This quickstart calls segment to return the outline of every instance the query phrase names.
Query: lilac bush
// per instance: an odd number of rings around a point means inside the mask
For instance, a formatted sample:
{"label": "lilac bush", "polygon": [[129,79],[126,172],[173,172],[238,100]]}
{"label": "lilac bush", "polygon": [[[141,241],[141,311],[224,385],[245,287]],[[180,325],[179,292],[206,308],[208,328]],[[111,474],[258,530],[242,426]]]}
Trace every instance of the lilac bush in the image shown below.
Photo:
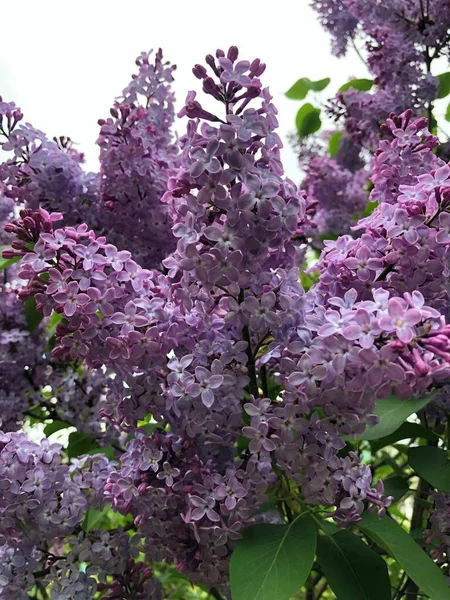
{"label": "lilac bush", "polygon": [[[346,120],[338,151],[330,158],[304,150],[306,176],[302,190],[283,173],[276,107],[264,82],[264,63],[241,59],[236,46],[209,56],[192,71],[217,108],[204,109],[202,98],[191,91],[178,115],[187,133],[173,141],[174,99],[170,86],[174,68],[162,60],[162,52],[140,54],[137,73],[100,126],[100,174],[85,174],[68,137],[52,141],[22,120],[22,112],[12,103],[0,102],[2,149],[12,153],[0,167],[3,230],[0,355],[1,406],[0,463],[0,598],[189,598],[182,577],[196,585],[196,598],[273,598],[288,599],[304,587],[306,600],[343,597],[384,599],[424,593],[431,598],[449,598],[445,515],[449,480],[421,458],[422,450],[434,452],[436,461],[446,460],[450,342],[448,287],[450,168],[436,150],[440,145],[427,109],[437,93],[435,77],[422,75],[418,39],[402,21],[423,23],[408,3],[399,3],[398,18],[357,1],[314,2],[341,55],[360,27],[378,43],[369,42],[370,65],[376,76],[376,93],[342,92],[330,106]],[[417,494],[410,525],[421,530],[430,514],[422,551],[392,519],[402,515],[397,485]],[[333,576],[327,543],[351,554],[353,581]],[[420,34],[438,54],[444,51],[445,31],[428,25]],[[31,442],[22,427],[44,422],[44,439]],[[404,463],[402,439],[422,440]],[[359,578],[359,554],[370,559],[374,571]],[[67,448],[48,439],[70,426]],[[376,527],[393,527],[398,545],[387,541]],[[357,221],[350,216],[363,211],[369,199],[378,206]],[[291,568],[294,560],[308,567],[301,581]],[[376,128],[371,112],[376,101],[389,112],[376,115]],[[259,552],[276,548],[267,568]],[[395,69],[407,63],[409,69],[398,82]],[[279,571],[273,568],[281,552],[286,558]],[[406,44],[387,65],[401,38]],[[321,250],[317,263],[311,267],[311,252]],[[303,285],[309,269],[319,273]],[[359,102],[360,121],[351,102]]]}

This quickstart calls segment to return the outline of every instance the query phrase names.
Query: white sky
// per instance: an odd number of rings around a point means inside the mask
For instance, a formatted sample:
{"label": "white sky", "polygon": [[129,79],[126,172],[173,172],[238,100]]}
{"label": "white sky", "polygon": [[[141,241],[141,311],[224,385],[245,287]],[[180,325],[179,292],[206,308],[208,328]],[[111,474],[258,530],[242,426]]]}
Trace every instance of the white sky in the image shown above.
{"label": "white sky", "polygon": [[[177,65],[174,88],[177,98],[176,109],[180,109],[187,92],[192,89],[199,91],[200,83],[192,74],[191,69],[195,63],[202,63],[205,55],[236,44],[240,50],[240,58],[251,60],[258,57],[268,65],[262,79],[264,85],[269,85],[279,111],[280,133],[285,144],[283,159],[287,175],[296,180],[299,174],[294,153],[287,143],[287,134],[294,130],[295,114],[302,103],[286,99],[283,94],[301,76],[315,80],[329,76],[333,81],[323,95],[325,99],[352,76],[367,76],[365,67],[353,51],[344,60],[331,56],[329,36],[321,27],[307,0],[248,1],[186,0],[39,0],[21,0],[20,4],[2,20],[0,39],[0,94],[5,101],[15,101],[23,110],[26,121],[50,135],[69,135],[86,155],[88,169],[96,170],[98,152],[95,143],[98,133],[97,119],[108,116],[114,99],[128,83],[135,67],[134,60],[141,51],[162,47],[166,59]],[[184,133],[183,120],[176,124],[177,133]]]}

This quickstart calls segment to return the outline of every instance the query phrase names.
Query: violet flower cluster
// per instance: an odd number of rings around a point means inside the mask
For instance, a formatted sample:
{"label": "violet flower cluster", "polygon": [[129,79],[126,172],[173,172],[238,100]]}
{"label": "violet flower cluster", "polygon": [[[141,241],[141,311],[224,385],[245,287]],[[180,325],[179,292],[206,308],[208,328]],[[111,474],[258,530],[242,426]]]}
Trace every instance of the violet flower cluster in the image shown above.
{"label": "violet flower cluster", "polygon": [[449,238],[447,233],[449,216],[447,211],[450,189],[450,167],[431,151],[438,141],[426,128],[426,119],[412,120],[410,110],[400,116],[386,122],[391,138],[382,141],[376,154],[371,178],[374,184],[371,197],[381,203],[370,216],[360,221],[354,229],[364,231],[357,240],[345,235],[334,242],[326,242],[324,251],[317,266],[321,271],[318,289],[325,297],[344,295],[350,288],[355,288],[363,298],[369,298],[371,287],[382,287],[396,294],[413,293],[419,288],[426,302],[434,308],[445,311],[448,304],[447,289],[447,263]]}
{"label": "violet flower cluster", "polygon": [[[177,246],[163,261],[165,272],[143,268],[131,252],[111,243],[108,237],[84,224],[57,228],[62,215],[27,208],[6,229],[17,237],[4,256],[22,256],[19,275],[26,283],[19,296],[32,297],[46,317],[56,312],[64,318],[56,327],[54,355],[59,361],[81,361],[88,369],[107,369],[114,374],[100,409],[108,425],[132,436],[118,462],[109,469],[101,491],[116,511],[132,515],[146,559],[172,562],[193,580],[226,591],[229,554],[271,489],[294,494],[292,501],[325,506],[341,525],[358,521],[367,507],[382,515],[392,499],[383,497],[383,483],[373,486],[371,472],[354,453],[342,458],[343,437],[358,433],[376,421],[372,416],[376,398],[394,394],[404,397],[422,394],[448,380],[450,373],[450,329],[441,313],[445,303],[442,266],[450,239],[446,233],[446,164],[422,161],[435,139],[408,113],[387,123],[393,137],[377,156],[376,189],[389,186],[392,196],[363,225],[368,229],[357,241],[347,236],[326,245],[320,262],[321,280],[305,294],[298,280],[309,231],[307,199],[283,173],[275,107],[260,78],[266,67],[259,61],[238,60],[238,50],[234,47],[206,57],[207,68],[197,64],[192,71],[223,111],[216,114],[204,109],[192,91],[179,115],[189,117],[186,134],[180,141],[180,164],[168,180],[163,202]],[[390,151],[400,165],[410,151],[415,157],[407,182],[402,169],[384,159]],[[422,269],[431,282],[417,291],[418,276],[401,269]],[[151,414],[153,433],[141,426]],[[427,231],[427,252],[418,244]],[[419,186],[421,202],[408,191]],[[281,392],[274,394],[269,388],[274,382]]]}
{"label": "violet flower cluster", "polygon": [[335,236],[347,233],[367,204],[365,185],[369,174],[371,158],[385,133],[382,124],[393,114],[398,115],[408,109],[416,116],[427,115],[430,129],[434,127],[433,102],[438,93],[438,78],[431,73],[437,59],[448,58],[450,7],[445,0],[425,3],[420,0],[393,0],[387,3],[368,0],[312,0],[311,4],[317,13],[322,24],[331,34],[333,51],[338,56],[345,55],[351,42],[355,46],[364,42],[366,64],[373,77],[373,87],[369,92],[351,87],[329,101],[327,111],[342,130],[339,153],[330,159],[327,148],[316,148],[312,156],[307,144],[301,143],[299,156],[301,164],[307,161],[302,185],[317,205],[311,224],[316,224],[318,234]]}
{"label": "violet flower cluster", "polygon": [[26,123],[22,123],[23,117],[22,111],[12,102],[3,102],[0,96],[0,148],[10,157],[0,164],[0,198],[11,199],[21,206],[25,205],[36,210],[40,205],[50,211],[62,211],[66,223],[79,223],[87,221],[93,226],[97,226],[96,209],[98,190],[98,177],[92,173],[86,173],[81,166],[85,157],[75,149],[70,138],[62,136],[51,140],[41,131]]}
{"label": "violet flower cluster", "polygon": [[445,0],[427,3],[416,0],[394,0],[390,3],[367,0],[335,0],[329,1],[313,0],[312,5],[317,12],[322,23],[332,34],[335,53],[339,55],[345,54],[349,40],[358,39],[361,35],[366,44],[368,67],[375,77],[376,92],[365,92],[352,89],[338,94],[335,107],[331,110],[336,116],[345,113],[345,130],[365,147],[374,150],[378,143],[380,124],[392,113],[398,114],[409,108],[419,110],[430,106],[438,91],[438,79],[431,74],[431,63],[441,56],[448,56],[450,8]]}
{"label": "violet flower cluster", "polygon": [[450,495],[445,493],[437,492],[433,493],[434,504],[429,521],[431,527],[424,532],[426,543],[430,545],[430,554],[445,571],[446,575],[449,576],[450,560]]}
{"label": "violet flower cluster", "polygon": [[151,53],[143,53],[135,60],[139,70],[110,111],[112,117],[99,120],[100,134],[97,142],[100,147],[100,176],[99,209],[102,226],[107,233],[109,241],[122,249],[132,250],[135,260],[145,267],[151,268],[159,266],[162,259],[175,248],[176,242],[171,231],[172,223],[166,207],[160,200],[166,190],[168,177],[177,164],[177,148],[172,142],[170,130],[174,119],[174,95],[170,87],[175,67],[164,61],[160,49],[155,56],[154,63],[150,61]]}
{"label": "violet flower cluster", "polygon": [[[309,156],[304,167],[305,176],[302,181],[301,186],[308,196],[311,205],[315,205],[311,215],[311,225],[317,228],[311,232],[314,238],[319,234],[322,239],[335,235],[349,233],[351,226],[355,224],[356,215],[363,212],[367,204],[367,183],[369,172],[360,156],[360,148],[350,137],[344,136],[340,140],[340,149],[334,157],[330,157],[319,151],[314,152]],[[300,152],[300,156],[304,161],[305,148]]]}
{"label": "violet flower cluster", "polygon": [[160,49],[151,62],[151,52],[141,54],[135,61],[139,69],[112,108],[110,118],[99,120],[100,134],[97,142],[100,148],[100,173],[88,173],[83,170],[84,155],[76,150],[71,139],[64,136],[48,139],[44,133],[23,122],[23,112],[12,102],[4,102],[0,96],[0,146],[8,158],[0,166],[0,198],[9,206],[9,198],[18,206],[36,209],[40,206],[50,212],[61,212],[64,224],[72,226],[86,223],[98,232],[107,231],[111,241],[121,249],[132,250],[136,259],[144,266],[152,268],[160,265],[162,259],[174,249],[176,242],[171,232],[172,225],[166,205],[159,201],[166,190],[169,175],[177,165],[177,146],[172,143],[171,127],[174,119],[174,95],[170,88],[175,67],[164,61]]}
{"label": "violet flower cluster", "polygon": [[[87,509],[103,508],[105,500],[104,490],[108,476],[115,466],[101,455],[85,457],[68,465],[62,463],[63,455],[61,446],[44,439],[38,444],[29,441],[24,433],[0,433],[0,476],[2,493],[0,499],[0,597],[9,600],[26,598],[36,583],[43,587],[50,586],[52,599],[71,598],[88,599],[96,597],[97,591],[105,591],[107,598],[128,598],[130,593],[136,599],[161,598],[159,584],[153,577],[153,572],[148,566],[136,560],[140,550],[140,537],[131,537],[121,528],[87,531],[81,527]],[[88,563],[88,569],[79,569],[82,562]]]}

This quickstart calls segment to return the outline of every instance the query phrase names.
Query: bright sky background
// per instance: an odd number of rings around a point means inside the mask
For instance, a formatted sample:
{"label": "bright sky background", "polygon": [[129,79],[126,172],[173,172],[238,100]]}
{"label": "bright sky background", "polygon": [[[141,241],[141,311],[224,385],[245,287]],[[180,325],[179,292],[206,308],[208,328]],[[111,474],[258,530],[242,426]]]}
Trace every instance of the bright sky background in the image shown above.
{"label": "bright sky background", "polygon": [[[24,112],[25,120],[50,135],[68,135],[79,144],[79,149],[85,152],[88,169],[96,170],[98,152],[95,143],[98,133],[97,119],[108,116],[114,99],[128,83],[135,67],[134,60],[141,51],[162,46],[165,58],[176,64],[174,89],[179,110],[189,89],[199,90],[201,83],[192,75],[191,68],[217,49],[237,45],[242,59],[260,58],[268,67],[262,77],[263,85],[269,85],[279,111],[280,133],[285,144],[283,159],[287,175],[296,180],[299,175],[295,154],[287,142],[287,135],[294,130],[295,114],[302,103],[286,99],[283,93],[301,76],[315,80],[330,76],[333,82],[323,94],[325,99],[352,76],[367,76],[364,65],[353,51],[344,60],[331,56],[329,36],[321,27],[307,0],[283,0],[271,1],[229,0],[225,3],[214,0],[120,0],[21,0],[20,5],[3,16],[0,38],[0,95],[7,101],[14,101]],[[184,132],[183,120],[175,126],[180,135]]]}

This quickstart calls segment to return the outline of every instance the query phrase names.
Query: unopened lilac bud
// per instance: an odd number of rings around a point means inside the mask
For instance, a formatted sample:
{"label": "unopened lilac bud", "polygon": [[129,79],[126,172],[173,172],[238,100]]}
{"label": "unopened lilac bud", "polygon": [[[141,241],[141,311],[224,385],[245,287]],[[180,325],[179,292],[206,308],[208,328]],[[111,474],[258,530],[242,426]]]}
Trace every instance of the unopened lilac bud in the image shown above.
{"label": "unopened lilac bud", "polygon": [[414,349],[412,355],[413,353],[414,361],[414,367],[415,371],[419,376],[423,377],[427,376],[430,371],[430,367],[424,362],[420,355],[420,354],[417,349]]}
{"label": "unopened lilac bud", "polygon": [[228,50],[227,54],[227,58],[233,63],[237,60],[239,52],[237,47],[235,46],[231,46]]}
{"label": "unopened lilac bud", "polygon": [[214,81],[211,77],[206,77],[203,82],[203,91],[208,94],[212,95],[214,97],[219,100],[223,100],[223,95],[220,88],[219,87]]}
{"label": "unopened lilac bud", "polygon": [[10,248],[7,248],[2,251],[2,258],[9,260],[15,258],[16,256],[20,256],[20,255]]}
{"label": "unopened lilac bud", "polygon": [[192,71],[195,77],[199,79],[203,79],[207,77],[207,73],[206,68],[199,64],[197,64],[193,67]]}

